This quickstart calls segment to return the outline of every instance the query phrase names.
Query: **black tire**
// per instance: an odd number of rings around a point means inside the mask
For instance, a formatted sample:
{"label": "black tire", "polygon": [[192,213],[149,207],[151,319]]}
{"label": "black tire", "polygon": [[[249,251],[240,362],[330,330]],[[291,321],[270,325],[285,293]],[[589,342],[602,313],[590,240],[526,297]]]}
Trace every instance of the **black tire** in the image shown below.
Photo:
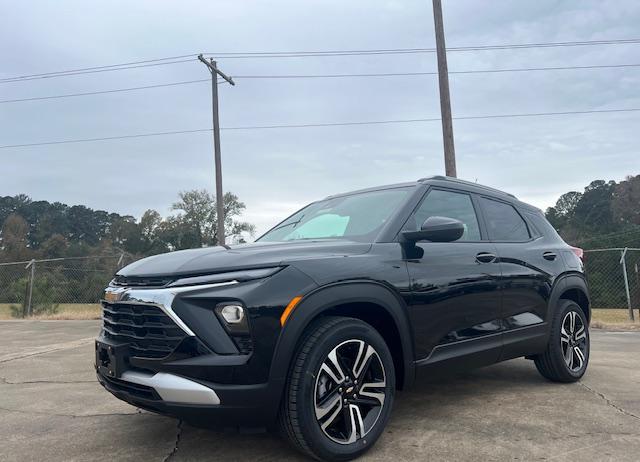
{"label": "black tire", "polygon": [[[342,317],[323,317],[314,322],[307,330],[293,359],[286,384],[279,420],[282,434],[297,449],[319,460],[328,461],[346,461],[360,456],[372,447],[384,430],[391,412],[395,389],[395,373],[392,357],[385,342],[378,332],[368,324],[357,319]],[[336,358],[342,369],[336,369],[330,358]],[[341,371],[345,372],[342,380],[335,381],[330,377],[340,377]],[[354,422],[346,417],[355,415],[355,424],[346,422]],[[370,398],[372,390],[378,398]],[[334,405],[321,406],[332,401]],[[370,354],[369,345],[376,355]],[[351,363],[350,356],[355,356],[355,360]],[[321,418],[317,416],[326,412]]]}
{"label": "black tire", "polygon": [[[560,300],[559,305],[552,316],[551,331],[547,348],[545,352],[534,357],[535,364],[541,375],[551,381],[566,383],[574,382],[580,379],[586,371],[588,365],[590,348],[590,339],[588,322],[582,308],[571,300]],[[575,322],[574,332],[570,332],[570,328],[564,328],[570,325],[572,316]],[[576,337],[581,337],[576,341]]]}

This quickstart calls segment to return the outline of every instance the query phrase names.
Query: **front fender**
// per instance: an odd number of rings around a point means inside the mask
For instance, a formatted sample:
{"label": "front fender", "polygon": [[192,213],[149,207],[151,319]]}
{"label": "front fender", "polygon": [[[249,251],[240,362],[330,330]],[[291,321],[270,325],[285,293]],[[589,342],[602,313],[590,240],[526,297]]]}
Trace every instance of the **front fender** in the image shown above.
{"label": "front fender", "polygon": [[286,379],[292,359],[301,338],[305,330],[313,320],[326,311],[337,306],[352,303],[371,303],[382,307],[392,318],[400,335],[404,373],[404,383],[406,387],[413,382],[415,375],[413,340],[413,333],[409,321],[407,306],[399,295],[392,289],[381,283],[373,281],[359,280],[330,284],[314,290],[305,296],[293,310],[281,332],[275,348],[269,380],[270,384],[280,387],[280,395]]}

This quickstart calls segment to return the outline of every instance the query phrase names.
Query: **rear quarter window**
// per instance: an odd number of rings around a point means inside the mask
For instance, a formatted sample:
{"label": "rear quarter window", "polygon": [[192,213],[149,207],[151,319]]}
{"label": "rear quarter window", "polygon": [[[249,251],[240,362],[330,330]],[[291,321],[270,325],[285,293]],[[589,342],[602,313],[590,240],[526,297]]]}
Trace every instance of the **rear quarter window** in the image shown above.
{"label": "rear quarter window", "polygon": [[525,212],[524,214],[531,224],[538,235],[548,237],[556,238],[561,240],[561,238],[553,226],[549,223],[541,212],[536,213],[530,212]]}

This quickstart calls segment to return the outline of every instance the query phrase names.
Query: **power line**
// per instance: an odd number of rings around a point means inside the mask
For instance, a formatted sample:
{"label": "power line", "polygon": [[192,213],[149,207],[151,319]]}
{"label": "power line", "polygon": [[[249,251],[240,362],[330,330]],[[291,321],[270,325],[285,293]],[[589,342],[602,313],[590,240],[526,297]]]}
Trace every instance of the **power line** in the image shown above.
{"label": "power line", "polygon": [[[366,77],[382,77],[405,76],[437,75],[439,73],[435,72],[413,72],[391,73],[329,74],[302,74],[280,75],[237,75],[233,77],[236,79],[294,79],[317,78],[333,78]],[[615,64],[611,65],[597,65],[575,66],[541,67],[516,68],[496,69],[465,70],[457,71],[449,71],[449,74],[471,74],[494,73],[520,72],[539,71],[574,70],[582,70],[612,68],[625,68],[640,67],[640,64]]]}
{"label": "power line", "polygon": [[157,132],[138,134],[116,136],[95,138],[91,138],[67,140],[54,141],[38,143],[30,143],[14,145],[8,145],[0,146],[0,149],[21,147],[66,144],[90,142],[105,141],[125,139],[149,137],[167,135],[172,135],[205,132],[210,132],[212,129],[196,129],[194,130],[168,131],[162,132]]}
{"label": "power line", "polygon": [[190,57],[195,57],[195,54],[191,54],[187,55],[183,55],[177,56],[152,59],[115,64],[91,67],[83,68],[72,69],[61,71],[52,72],[36,74],[32,74],[14,77],[0,80],[17,79],[25,78],[30,77],[35,77],[54,74],[60,74],[77,72],[91,70],[95,70],[109,68],[142,64],[165,61],[170,60],[176,60],[185,58]]}
{"label": "power line", "polygon": [[[414,76],[437,75],[437,72],[398,72],[396,73],[362,73],[340,74],[301,74],[279,75],[241,75],[233,76],[234,79],[297,79],[336,78],[357,78],[380,77]],[[208,82],[208,79],[201,79],[197,80],[184,81],[153,85],[115,89],[57,95],[4,100],[0,100],[0,104],[32,101],[45,100],[94,95],[133,91]],[[640,67],[640,64],[635,64],[590,65],[582,66],[540,67],[475,70],[450,71],[449,74],[462,74],[504,73],[513,72],[546,71],[571,70],[585,70],[615,68],[629,68]]]}
{"label": "power line", "polygon": [[470,51],[489,50],[512,49],[542,48],[563,47],[587,46],[600,45],[610,45],[633,44],[640,43],[640,39],[636,38],[632,39],[622,39],[602,40],[580,41],[556,42],[545,42],[521,44],[495,45],[487,46],[478,46],[456,47],[447,48],[447,51]]}
{"label": "power line", "polygon": [[[414,119],[405,119],[370,121],[338,122],[299,124],[263,125],[221,127],[221,130],[252,130],[325,127],[394,124],[433,122],[440,121],[440,118],[418,118]],[[195,129],[191,130],[169,131],[95,138],[52,141],[9,145],[0,145],[0,149],[28,147],[77,143],[115,140],[169,135],[186,134],[205,132],[211,132],[213,129]],[[506,114],[467,116],[452,117],[455,120],[468,120],[491,119],[569,115],[574,115],[608,113],[640,112],[640,108],[630,108],[626,109],[616,109],[573,111]]]}
{"label": "power line", "polygon": [[193,61],[195,59],[191,58],[189,59],[184,59],[178,60],[157,62],[126,66],[112,65],[109,67],[101,68],[97,68],[93,70],[82,70],[70,72],[65,72],[49,73],[29,76],[0,79],[0,83],[9,83],[20,82],[43,79],[71,76],[116,71],[130,69],[151,67],[182,63]]}
{"label": "power line", "polygon": [[195,80],[152,85],[115,89],[97,91],[77,93],[36,97],[7,100],[0,100],[0,104],[30,101],[44,100],[65,98],[95,95],[122,92],[135,91],[139,90],[166,87],[183,85],[206,82],[209,82],[209,79],[201,79]]}
{"label": "power line", "polygon": [[535,117],[546,116],[569,115],[594,114],[597,113],[612,113],[635,112],[640,111],[640,108],[630,108],[626,109],[611,109],[595,110],[573,111],[549,112],[529,113],[511,114],[493,115],[471,116],[467,116],[453,117],[453,119],[460,120],[492,119],[519,117]]}
{"label": "power line", "polygon": [[[330,50],[308,51],[243,52],[224,52],[206,53],[206,55],[230,59],[257,58],[303,57],[326,56],[346,56],[427,53],[436,53],[436,48],[395,48],[391,49]],[[22,81],[108,71],[129,69],[154,65],[164,65],[190,61],[196,58],[196,53],[182,55],[98,66],[43,73],[22,75],[0,79],[0,83]],[[549,42],[476,46],[452,47],[446,49],[450,52],[480,51],[493,50],[539,48],[587,46],[600,45],[619,45],[640,43],[640,37],[631,39],[623,39],[559,42]]]}
{"label": "power line", "polygon": [[[419,118],[415,119],[404,119],[373,121],[365,121],[326,123],[300,124],[263,125],[228,127],[221,128],[224,130],[251,130],[268,129],[291,128],[307,128],[322,127],[343,126],[366,125],[393,124],[403,123],[432,122],[440,121],[440,118]],[[576,111],[550,112],[486,115],[470,116],[461,116],[453,117],[454,120],[470,120],[527,117],[555,116],[560,115],[575,115],[601,113],[632,112],[639,112],[640,108],[633,108],[629,109],[617,109]]]}
{"label": "power line", "polygon": [[[435,53],[436,48],[396,48],[394,49],[342,50],[318,51],[300,51],[278,52],[211,52],[206,54],[219,58],[232,59],[255,58],[279,58],[302,57],[343,56],[377,55],[396,54]],[[604,40],[561,42],[548,42],[517,44],[513,44],[478,46],[448,47],[447,51],[455,52],[478,51],[513,49],[541,48],[564,47],[587,46],[598,45],[612,45],[635,44],[640,43],[640,39],[621,39],[617,40]]]}

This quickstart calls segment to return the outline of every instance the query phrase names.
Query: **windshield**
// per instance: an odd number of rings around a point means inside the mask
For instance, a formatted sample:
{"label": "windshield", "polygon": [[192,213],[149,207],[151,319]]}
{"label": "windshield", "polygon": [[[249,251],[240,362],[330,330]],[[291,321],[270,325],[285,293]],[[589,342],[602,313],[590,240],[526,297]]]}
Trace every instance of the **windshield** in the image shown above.
{"label": "windshield", "polygon": [[393,213],[406,197],[410,188],[395,188],[354,194],[329,199],[313,203],[299,211],[258,239],[262,242],[289,241],[311,239],[347,239],[362,242],[372,242],[379,232],[384,224],[388,222]]}

